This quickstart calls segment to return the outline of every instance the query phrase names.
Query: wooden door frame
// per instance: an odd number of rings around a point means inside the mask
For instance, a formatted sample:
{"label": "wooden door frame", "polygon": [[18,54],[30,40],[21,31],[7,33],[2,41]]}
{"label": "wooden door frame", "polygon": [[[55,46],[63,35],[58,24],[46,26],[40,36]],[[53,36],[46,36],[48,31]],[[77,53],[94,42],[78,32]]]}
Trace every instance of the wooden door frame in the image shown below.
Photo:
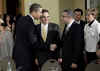
{"label": "wooden door frame", "polygon": [[3,13],[3,0],[0,0],[0,15],[4,14]]}
{"label": "wooden door frame", "polygon": [[[0,0],[0,14],[4,15],[2,14],[7,13],[6,2],[6,0]],[[25,15],[25,9],[24,4],[24,0],[18,0],[21,1],[21,6],[19,10],[22,15]]]}
{"label": "wooden door frame", "polygon": [[20,13],[24,16],[25,14],[25,9],[24,4],[24,0],[18,0],[21,1]]}

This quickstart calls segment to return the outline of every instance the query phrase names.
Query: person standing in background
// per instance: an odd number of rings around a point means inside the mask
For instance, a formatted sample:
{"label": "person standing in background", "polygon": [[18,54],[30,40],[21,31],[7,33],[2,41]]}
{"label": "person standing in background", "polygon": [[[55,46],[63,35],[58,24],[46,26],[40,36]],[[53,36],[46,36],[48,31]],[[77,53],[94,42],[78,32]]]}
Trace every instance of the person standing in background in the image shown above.
{"label": "person standing in background", "polygon": [[6,30],[10,31],[11,33],[14,29],[13,20],[12,16],[8,14],[4,14],[3,18],[4,22],[7,26]]}
{"label": "person standing in background", "polygon": [[78,62],[79,62],[78,66],[79,65],[78,69],[79,67],[80,71],[84,71],[85,67],[85,63],[84,54],[84,49],[85,51],[84,46],[85,46],[84,37],[84,33],[85,21],[84,21],[81,19],[83,14],[83,13],[82,9],[78,8],[77,8],[73,11],[74,13],[74,18],[76,23],[80,25],[81,31],[82,32],[78,35],[81,35],[82,43],[80,48],[82,48],[80,58]]}
{"label": "person standing in background", "polygon": [[1,23],[0,26],[0,60],[4,59],[9,57],[12,58],[13,47],[14,47],[13,34],[9,31],[6,30],[7,25],[6,27],[5,23]]}
{"label": "person standing in background", "polygon": [[85,49],[87,57],[88,63],[89,63],[94,60],[96,59],[96,47],[98,42],[100,38],[100,23],[96,20],[97,14],[97,10],[93,8],[94,9],[89,9],[88,8],[86,17],[88,24],[85,25],[84,32],[85,45]]}

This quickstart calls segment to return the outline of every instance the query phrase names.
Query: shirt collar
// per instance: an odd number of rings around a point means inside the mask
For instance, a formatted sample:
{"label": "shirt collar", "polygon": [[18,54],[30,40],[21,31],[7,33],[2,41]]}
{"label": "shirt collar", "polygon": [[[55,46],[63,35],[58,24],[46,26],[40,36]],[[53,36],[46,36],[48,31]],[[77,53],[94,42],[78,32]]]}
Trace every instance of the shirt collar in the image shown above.
{"label": "shirt collar", "polygon": [[67,25],[67,29],[69,29],[75,20],[74,19]]}
{"label": "shirt collar", "polygon": [[79,21],[74,21],[78,24],[80,24],[80,19]]}
{"label": "shirt collar", "polygon": [[30,14],[29,15],[32,19],[34,22],[34,17]]}
{"label": "shirt collar", "polygon": [[91,21],[88,25],[90,27],[93,23],[95,20]]}
{"label": "shirt collar", "polygon": [[45,24],[41,23],[41,26],[43,26],[47,28],[48,26],[48,24]]}

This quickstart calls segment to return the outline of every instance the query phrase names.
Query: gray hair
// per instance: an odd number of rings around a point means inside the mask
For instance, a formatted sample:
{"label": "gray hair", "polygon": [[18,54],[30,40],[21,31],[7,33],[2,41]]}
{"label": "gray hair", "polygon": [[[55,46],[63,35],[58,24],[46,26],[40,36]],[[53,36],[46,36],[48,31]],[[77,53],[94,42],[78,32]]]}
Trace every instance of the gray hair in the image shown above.
{"label": "gray hair", "polygon": [[74,15],[72,10],[68,10],[66,9],[62,12],[66,12],[68,15],[69,16],[73,17]]}

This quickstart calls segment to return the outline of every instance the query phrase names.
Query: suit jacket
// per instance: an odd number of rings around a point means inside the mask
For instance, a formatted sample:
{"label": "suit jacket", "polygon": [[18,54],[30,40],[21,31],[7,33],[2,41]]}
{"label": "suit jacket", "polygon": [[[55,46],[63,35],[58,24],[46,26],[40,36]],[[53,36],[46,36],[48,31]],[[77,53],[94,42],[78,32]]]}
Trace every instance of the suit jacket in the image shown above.
{"label": "suit jacket", "polygon": [[63,32],[62,43],[63,48],[62,49],[62,53],[63,63],[64,67],[70,66],[72,63],[76,63],[77,64],[79,57],[81,53],[81,49],[83,49],[81,47],[82,43],[82,39],[81,34],[80,36],[81,30],[80,25],[74,22],[73,22],[71,26],[67,32],[65,31]]}
{"label": "suit jacket", "polygon": [[[41,64],[46,61],[47,59],[52,58],[56,59],[58,57],[59,49],[61,48],[59,47],[59,42],[60,42],[60,31],[59,31],[59,26],[57,24],[51,23],[48,24],[48,33],[47,33],[47,37],[45,42],[43,41],[43,39],[42,39],[42,35],[41,35],[41,24],[38,25],[38,29],[41,36],[42,43],[43,44],[40,49],[38,49],[37,54],[39,60],[40,59],[40,64]],[[50,46],[51,44],[56,44],[57,45],[57,49],[54,52],[50,51]],[[44,49],[41,49],[41,48],[44,48]],[[43,61],[41,61],[42,59]],[[41,62],[42,62],[42,63]]]}
{"label": "suit jacket", "polygon": [[82,51],[84,51],[85,44],[84,37],[84,32],[85,22],[82,20],[80,20],[80,24],[81,32],[82,40],[82,44],[81,48],[82,46]]}
{"label": "suit jacket", "polygon": [[30,16],[28,14],[27,16],[21,17],[17,23],[16,26],[16,37],[15,46],[13,50],[13,57],[17,67],[20,66],[33,64],[33,62],[35,58],[36,55],[35,54],[36,49],[40,47],[41,45],[40,37],[38,33],[37,27],[34,23],[34,22]]}

